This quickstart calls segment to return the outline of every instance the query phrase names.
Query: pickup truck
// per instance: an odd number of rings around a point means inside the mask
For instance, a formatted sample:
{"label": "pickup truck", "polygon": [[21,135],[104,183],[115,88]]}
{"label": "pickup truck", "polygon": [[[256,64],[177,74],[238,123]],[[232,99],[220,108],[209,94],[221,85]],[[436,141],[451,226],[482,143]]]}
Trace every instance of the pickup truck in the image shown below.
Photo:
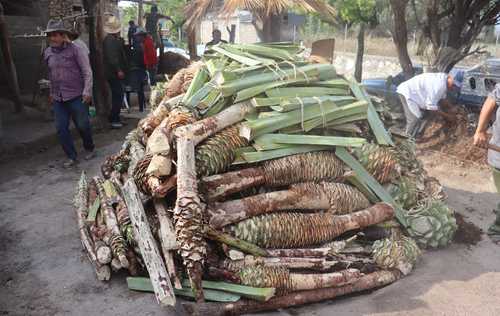
{"label": "pickup truck", "polygon": [[[494,87],[497,82],[500,82],[500,59],[489,59],[484,62],[468,69],[457,67],[451,71],[464,70],[464,80],[460,91],[452,92],[448,94],[449,99],[455,104],[463,105],[469,110],[473,112],[479,112],[488,94]],[[395,76],[390,76],[386,78],[376,78],[363,80],[362,83],[368,93],[385,99],[391,109],[401,109],[401,104],[396,92],[397,87],[404,81],[404,74],[400,73]],[[423,73],[423,67],[417,64],[414,68],[416,74]]]}

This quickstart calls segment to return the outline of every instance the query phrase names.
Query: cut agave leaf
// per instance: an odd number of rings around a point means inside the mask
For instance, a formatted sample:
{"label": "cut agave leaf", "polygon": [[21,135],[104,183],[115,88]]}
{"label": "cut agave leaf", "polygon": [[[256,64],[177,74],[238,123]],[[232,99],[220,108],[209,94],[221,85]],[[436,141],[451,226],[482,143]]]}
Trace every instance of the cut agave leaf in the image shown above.
{"label": "cut agave leaf", "polygon": [[371,128],[376,138],[378,143],[382,145],[389,145],[394,146],[394,144],[391,137],[385,128],[383,123],[380,118],[371,101],[369,97],[364,90],[361,85],[356,82],[352,81],[350,84],[351,89],[355,97],[360,100],[365,100],[368,104],[368,121]]}
{"label": "cut agave leaf", "polygon": [[243,123],[242,127],[240,131],[240,135],[250,140],[258,136],[276,131],[318,117],[322,119],[330,120],[341,117],[353,114],[352,112],[359,111],[359,108],[366,107],[366,101],[359,101],[342,107],[338,107],[328,100],[321,105],[313,105],[306,107],[302,110],[297,110],[280,114],[269,118],[260,119]]}
{"label": "cut agave leaf", "polygon": [[326,95],[333,95],[344,96],[346,95],[346,91],[342,89],[333,88],[317,87],[305,86],[303,87],[295,87],[279,88],[271,89],[266,91],[266,95],[269,97],[289,97],[287,98],[296,97],[318,97]]}
{"label": "cut agave leaf", "polygon": [[353,170],[355,178],[364,185],[365,185],[377,195],[379,199],[393,206],[395,210],[395,215],[398,220],[404,227],[408,226],[404,212],[397,204],[391,196],[368,172],[345,148],[341,147],[337,147],[336,152],[337,157],[340,159]]}
{"label": "cut agave leaf", "polygon": [[308,145],[306,146],[296,146],[288,148],[273,150],[258,152],[252,152],[242,153],[241,156],[242,160],[237,161],[232,164],[253,163],[274,159],[283,157],[297,154],[332,149],[332,147],[328,146],[320,146]]}
{"label": "cut agave leaf", "polygon": [[[238,301],[242,296],[237,294],[229,293],[222,291],[209,289],[205,289],[203,292],[206,300],[216,302],[234,302]],[[130,290],[154,293],[153,287],[149,278],[139,277],[127,277],[127,285]],[[193,291],[188,287],[181,289],[174,289],[174,294],[177,295],[191,298],[195,298]]]}
{"label": "cut agave leaf", "polygon": [[255,144],[268,143],[288,144],[297,145],[318,145],[331,146],[354,147],[360,147],[367,142],[364,138],[350,137],[325,136],[311,135],[302,135],[280,134],[265,134],[255,139]]}

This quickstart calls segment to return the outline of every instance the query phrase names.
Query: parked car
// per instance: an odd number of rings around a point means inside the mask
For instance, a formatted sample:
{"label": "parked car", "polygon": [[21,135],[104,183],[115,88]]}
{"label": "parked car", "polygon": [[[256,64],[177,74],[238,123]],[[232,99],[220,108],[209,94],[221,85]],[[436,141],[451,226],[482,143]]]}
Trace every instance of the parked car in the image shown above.
{"label": "parked car", "polygon": [[[494,87],[497,82],[500,82],[500,59],[489,59],[478,65],[468,69],[457,67],[450,71],[464,70],[464,80],[460,91],[450,92],[448,96],[454,104],[464,105],[472,111],[479,111],[488,94]],[[397,87],[404,81],[404,75],[402,72],[395,76],[390,76],[386,78],[376,78],[363,80],[362,83],[368,93],[385,99],[389,106],[393,109],[401,109],[401,104],[396,91]],[[419,65],[414,67],[415,74],[419,74],[423,72],[423,67]]]}

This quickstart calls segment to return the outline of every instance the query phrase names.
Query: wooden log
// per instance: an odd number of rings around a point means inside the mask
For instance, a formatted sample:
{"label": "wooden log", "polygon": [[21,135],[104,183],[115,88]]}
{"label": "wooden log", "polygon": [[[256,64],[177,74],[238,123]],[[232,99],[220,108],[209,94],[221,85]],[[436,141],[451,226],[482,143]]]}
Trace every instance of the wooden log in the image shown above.
{"label": "wooden log", "polygon": [[102,179],[98,177],[94,177],[94,181],[96,184],[100,201],[101,199],[101,208],[104,219],[108,232],[110,233],[109,244],[110,245],[114,255],[120,262],[123,268],[128,268],[129,263],[126,257],[126,251],[128,247],[123,237],[119,228],[118,221],[110,200],[108,198],[105,192]]}
{"label": "wooden log", "polygon": [[252,218],[232,226],[231,228],[236,237],[265,248],[288,248],[312,246],[331,241],[349,231],[361,229],[392,219],[394,216],[394,208],[390,205],[386,203],[378,203],[364,210],[345,215],[335,215],[327,213],[316,213],[306,214],[293,212],[270,214]]}
{"label": "wooden log", "polygon": [[153,199],[154,204],[155,208],[160,224],[160,242],[168,273],[170,278],[173,282],[176,289],[182,289],[182,285],[180,279],[177,274],[174,262],[173,251],[179,249],[178,245],[176,241],[175,231],[171,220],[168,214],[167,208],[164,201],[160,199]]}
{"label": "wooden log", "polygon": [[255,257],[250,255],[246,255],[243,260],[224,260],[223,267],[232,271],[237,271],[244,267],[260,265],[270,267],[281,267],[291,269],[311,269],[321,271],[330,269],[335,266],[339,262],[331,260],[327,260],[324,258],[304,258],[282,257],[272,257],[268,258],[264,257]]}
{"label": "wooden log", "polygon": [[330,248],[326,248],[294,249],[270,249],[266,250],[270,257],[285,257],[308,258],[326,258],[329,254]]}
{"label": "wooden log", "polygon": [[399,271],[391,271],[383,270],[365,275],[355,282],[341,287],[326,288],[313,290],[295,292],[282,296],[273,298],[266,302],[259,302],[248,300],[241,300],[235,303],[229,304],[201,304],[185,303],[184,306],[187,313],[191,315],[206,315],[215,316],[238,315],[249,313],[255,313],[309,304],[332,299],[342,296],[358,292],[379,288],[390,284],[398,280],[401,275]]}
{"label": "wooden log", "polygon": [[112,253],[111,248],[102,241],[100,240],[96,240],[95,242],[95,246],[97,258],[97,261],[101,264],[109,264],[112,260]]}
{"label": "wooden log", "polygon": [[336,157],[335,153],[327,151],[320,151],[311,153],[299,154],[268,161],[257,167],[248,168],[215,176],[207,177],[202,179],[202,185],[206,198],[209,203],[223,199],[230,195],[250,188],[264,185],[270,187],[281,187],[299,183],[325,181],[332,181],[342,176],[344,172],[344,164]]}
{"label": "wooden log", "polygon": [[85,223],[85,214],[88,208],[88,185],[85,172],[83,171],[80,179],[77,193],[75,197],[75,206],[79,231],[82,245],[85,250],[90,261],[96,273],[97,277],[100,281],[109,280],[111,275],[110,267],[105,264],[99,262],[97,254],[95,250],[94,245],[87,226]]}
{"label": "wooden log", "polygon": [[328,210],[334,214],[347,214],[367,207],[371,204],[358,189],[342,183],[324,182],[318,183],[303,183],[294,185],[288,190],[277,191],[255,195],[241,199],[227,201],[220,203],[215,203],[212,208],[216,210],[210,220],[211,226],[218,228],[244,220],[248,218],[268,213],[286,210]]}
{"label": "wooden log", "polygon": [[123,194],[130,213],[130,217],[135,231],[136,240],[138,244],[152,282],[156,297],[160,305],[165,306],[174,306],[176,301],[173,289],[159,250],[152,234],[138,190],[133,180],[129,179],[125,184],[123,188]]}
{"label": "wooden log", "polygon": [[13,59],[9,39],[9,34],[7,24],[4,17],[4,9],[2,4],[0,2],[0,46],[6,67],[7,67],[7,73],[8,77],[6,81],[10,87],[13,96],[13,100],[15,107],[15,112],[23,112],[23,107],[17,75],[17,73]]}
{"label": "wooden log", "polygon": [[245,189],[262,185],[265,183],[265,177],[262,168],[257,167],[255,168],[250,168],[232,172],[205,177],[201,180],[200,186],[203,190],[205,196],[208,201],[218,201],[230,195],[241,191]]}
{"label": "wooden log", "polygon": [[173,134],[176,140],[177,148],[177,199],[174,214],[174,221],[177,238],[180,244],[180,252],[187,270],[197,302],[204,302],[201,275],[206,254],[206,250],[203,232],[203,210],[198,191],[198,185],[195,160],[195,146],[205,139],[221,130],[242,120],[253,108],[251,104],[247,102],[234,105],[212,117],[201,120],[190,125],[180,127],[176,129]]}

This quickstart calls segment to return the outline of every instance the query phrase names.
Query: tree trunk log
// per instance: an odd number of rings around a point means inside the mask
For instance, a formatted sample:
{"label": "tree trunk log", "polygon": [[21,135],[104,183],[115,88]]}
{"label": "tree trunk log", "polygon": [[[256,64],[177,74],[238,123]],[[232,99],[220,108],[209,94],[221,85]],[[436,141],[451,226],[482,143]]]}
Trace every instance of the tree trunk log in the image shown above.
{"label": "tree trunk log", "polygon": [[160,305],[165,306],[174,306],[176,301],[172,286],[169,276],[167,272],[160,253],[155,241],[148,222],[137,187],[131,178],[124,184],[123,191],[124,197],[129,209],[130,215],[135,232],[135,236],[148,271],[154,290],[157,299]]}
{"label": "tree trunk log", "polygon": [[265,215],[249,219],[232,226],[231,229],[236,237],[265,248],[289,248],[304,247],[316,245],[333,240],[346,232],[353,230],[360,229],[394,218],[394,209],[391,205],[384,203],[379,203],[367,209],[346,215],[334,215],[327,213],[322,213],[306,214],[293,212],[291,213],[281,213]]}
{"label": "tree trunk log", "polygon": [[123,268],[128,268],[129,263],[126,257],[127,246],[119,228],[118,222],[113,208],[112,203],[107,196],[104,189],[103,185],[103,181],[98,177],[94,177],[94,181],[96,184],[101,204],[102,215],[103,214],[107,229],[110,234],[110,239],[109,243],[113,252],[114,256],[118,258]]}
{"label": "tree trunk log", "polygon": [[232,194],[243,191],[248,188],[259,186],[265,183],[265,179],[263,169],[259,167],[254,168],[250,168],[232,172],[228,172],[223,174],[206,177],[201,180],[200,187],[204,190],[206,199],[209,201],[217,201],[223,199]]}
{"label": "tree trunk log", "polygon": [[365,32],[366,24],[362,22],[359,26],[359,31],[357,39],[357,50],[355,68],[354,76],[356,80],[356,81],[361,82],[362,79],[363,65],[364,46],[365,42]]}
{"label": "tree trunk log", "polygon": [[174,221],[177,239],[180,245],[180,252],[188,272],[196,300],[200,302],[204,301],[203,290],[201,284],[202,269],[206,253],[203,231],[203,211],[198,192],[198,185],[195,161],[195,146],[205,139],[221,130],[242,120],[253,108],[249,102],[234,105],[216,115],[186,126],[175,129],[174,134],[177,145],[177,199],[174,214]]}
{"label": "tree trunk log", "polygon": [[203,305],[188,303],[184,304],[186,311],[192,315],[205,315],[216,316],[237,315],[267,311],[313,303],[332,299],[353,293],[379,288],[390,284],[398,280],[401,276],[400,272],[383,270],[372,273],[364,276],[352,284],[347,285],[335,288],[328,288],[291,293],[284,296],[273,298],[266,302],[259,302],[248,300],[241,300],[235,303],[226,304],[218,303],[203,304]]}
{"label": "tree trunk log", "polygon": [[160,199],[154,199],[154,204],[160,225],[160,241],[162,250],[166,265],[167,270],[171,280],[173,280],[176,289],[182,289],[182,285],[180,280],[177,274],[175,267],[173,255],[173,251],[178,249],[178,245],[176,241],[176,237],[175,232],[172,221],[169,217],[165,203]]}
{"label": "tree trunk log", "polygon": [[16,68],[12,57],[11,48],[9,40],[9,34],[7,24],[4,17],[4,9],[2,4],[0,2],[0,46],[6,67],[8,76],[7,81],[12,93],[14,105],[15,105],[15,112],[23,112],[23,106],[20,95],[20,91]]}
{"label": "tree trunk log", "polygon": [[88,207],[88,185],[85,172],[82,173],[77,193],[75,197],[75,203],[78,226],[82,245],[85,250],[90,261],[95,270],[98,280],[102,281],[106,281],[110,279],[111,275],[110,267],[107,265],[99,262],[97,253],[92,239],[85,223]]}
{"label": "tree trunk log", "polygon": [[323,258],[305,258],[283,257],[256,257],[248,255],[242,260],[225,260],[222,267],[231,271],[237,272],[238,271],[245,267],[252,266],[281,267],[291,269],[310,269],[320,271],[331,269],[339,262],[331,260],[330,261]]}
{"label": "tree trunk log", "polygon": [[394,20],[394,29],[392,32],[393,39],[396,46],[398,55],[399,61],[404,72],[406,77],[409,78],[413,76],[414,72],[410,56],[409,56],[407,44],[408,40],[407,34],[406,11],[408,0],[390,0],[390,4],[393,12]]}
{"label": "tree trunk log", "polygon": [[265,162],[260,166],[203,178],[201,187],[203,188],[208,202],[212,202],[220,200],[230,195],[256,186],[281,187],[290,185],[295,183],[314,182],[318,182],[323,180],[333,181],[344,174],[344,164],[336,157],[335,153],[327,151],[309,153],[294,155]]}
{"label": "tree trunk log", "polygon": [[307,258],[324,258],[328,256],[331,248],[311,248],[309,249],[272,249],[266,250],[270,257],[286,257]]}
{"label": "tree trunk log", "polygon": [[319,183],[305,183],[292,186],[290,190],[278,191],[268,193],[260,194],[237,200],[232,200],[221,203],[215,203],[212,208],[214,210],[213,215],[210,219],[210,225],[217,228],[241,221],[248,218],[268,213],[286,210],[329,210],[335,214],[345,214],[362,209],[367,208],[370,204],[363,194],[353,187],[340,183],[323,182]]}

